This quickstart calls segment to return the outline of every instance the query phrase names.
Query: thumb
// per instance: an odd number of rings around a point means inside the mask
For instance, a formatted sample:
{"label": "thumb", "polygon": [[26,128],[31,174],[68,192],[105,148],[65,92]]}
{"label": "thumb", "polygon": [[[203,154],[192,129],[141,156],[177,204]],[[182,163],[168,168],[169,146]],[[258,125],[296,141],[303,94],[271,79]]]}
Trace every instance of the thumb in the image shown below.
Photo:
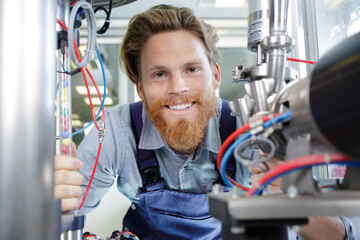
{"label": "thumb", "polygon": [[73,141],[72,144],[72,156],[76,158],[76,145]]}

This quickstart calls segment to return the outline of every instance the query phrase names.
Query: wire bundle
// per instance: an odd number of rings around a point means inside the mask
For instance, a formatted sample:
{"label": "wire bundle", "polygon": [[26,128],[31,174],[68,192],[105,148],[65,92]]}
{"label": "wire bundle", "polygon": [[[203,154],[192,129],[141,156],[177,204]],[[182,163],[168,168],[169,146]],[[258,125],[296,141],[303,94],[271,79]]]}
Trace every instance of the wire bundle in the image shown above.
{"label": "wire bundle", "polygon": [[98,10],[101,10],[105,12],[106,16],[106,17],[105,21],[103,25],[97,32],[99,34],[104,34],[108,29],[110,25],[110,19],[112,8],[112,0],[110,0],[109,3],[109,10],[105,9],[107,8],[101,7],[97,7],[94,11],[95,14]]}
{"label": "wire bundle", "polygon": [[95,234],[87,232],[85,233],[84,233],[82,237],[83,237],[83,239],[89,238],[93,238],[99,240],[103,240],[103,239]]}
{"label": "wire bundle", "polygon": [[[95,51],[96,33],[96,24],[94,12],[90,3],[83,1],[77,1],[74,5],[71,11],[70,16],[68,34],[68,40],[70,55],[72,59],[76,66],[80,68],[88,65],[91,60],[92,56]],[[80,7],[83,9],[87,20],[88,36],[87,46],[83,60],[79,59],[79,58],[75,52],[75,48],[76,44],[73,40],[74,26],[76,15]]]}
{"label": "wire bundle", "polygon": [[317,154],[315,155],[306,156],[284,162],[283,164],[279,165],[265,174],[258,182],[255,186],[254,186],[248,191],[246,196],[250,196],[259,195],[266,186],[276,179],[295,170],[310,168],[314,166],[327,164],[332,163],[339,163],[344,164],[350,166],[360,167],[360,163],[351,162],[349,158],[343,155],[339,154]]}
{"label": "wire bundle", "polygon": [[[106,91],[105,89],[104,92],[104,97],[102,98],[99,90],[97,87],[96,83],[93,78],[88,69],[86,67],[86,71],[90,77],[97,91],[100,101],[102,101],[102,105],[97,115],[98,116],[101,110],[102,114],[102,118],[101,120],[102,124],[102,126],[101,130],[96,121],[96,119],[94,113],[93,108],[90,91],[88,85],[83,66],[78,66],[81,70],[85,85],[87,89],[87,92],[90,104],[91,113],[94,124],[96,127],[99,133],[99,146],[96,159],[90,180],[78,210],[82,210],[81,209],[85,201],[93,179],[96,170],[102,145],[102,140],[103,136],[100,137],[100,132],[102,135],[104,130],[103,126],[105,121],[105,117],[104,108],[103,108],[105,97]],[[78,62],[84,63],[84,60],[81,61],[79,50],[76,43],[74,38],[72,37],[70,42],[72,42],[74,47],[76,57],[78,60]],[[102,69],[103,74],[104,82],[106,82],[105,77],[105,75],[100,55],[98,50],[96,46],[96,48],[97,52]],[[60,24],[62,27],[70,32],[70,28],[67,28],[65,24],[59,20],[57,20],[58,24]],[[78,4],[80,5],[85,3],[87,2],[80,1],[75,4],[74,9]],[[81,131],[88,127],[91,123],[81,130]],[[78,11],[73,9],[72,13]],[[104,83],[104,88],[106,89],[106,83]],[[92,13],[92,8],[91,11]]]}
{"label": "wire bundle", "polygon": [[123,235],[134,240],[136,239],[136,235],[129,231],[123,231],[119,233],[118,232],[117,236],[122,236]]}
{"label": "wire bundle", "polygon": [[[238,183],[229,177],[226,173],[226,165],[229,158],[232,154],[235,148],[241,143],[252,136],[251,132],[247,132],[247,133],[243,134],[244,132],[250,130],[250,126],[251,125],[247,124],[238,129],[227,138],[224,143],[221,147],[217,159],[217,166],[220,171],[220,174],[225,184],[230,187],[236,186],[246,191],[248,190],[248,188]],[[261,120],[266,123],[261,124],[265,128],[267,128],[278,122],[287,121],[291,116],[290,112],[282,114],[275,114],[273,119],[267,116],[261,118]],[[243,135],[230,146],[228,150],[226,150],[227,148],[235,138],[242,134]]]}
{"label": "wire bundle", "polygon": [[[349,166],[360,167],[360,163],[350,161],[349,157],[339,154],[323,154],[311,155],[289,160],[281,164],[270,170],[259,180],[255,186],[248,188],[238,183],[229,177],[225,172],[226,164],[229,158],[233,153],[234,149],[240,146],[241,152],[244,148],[243,143],[252,136],[251,132],[243,133],[251,129],[248,123],[237,130],[228,137],[220,149],[217,160],[217,166],[220,171],[220,174],[225,184],[230,187],[237,186],[247,192],[246,196],[260,195],[264,188],[276,179],[286,174],[296,170],[304,169],[319,165],[329,164],[333,163],[338,165],[340,163]],[[277,123],[288,121],[292,114],[288,112],[283,114],[275,114],[273,119],[266,117],[261,118],[263,122],[262,127],[265,129]],[[227,148],[235,139],[238,135],[242,136],[237,140],[227,149]],[[254,162],[260,162],[259,160]]]}

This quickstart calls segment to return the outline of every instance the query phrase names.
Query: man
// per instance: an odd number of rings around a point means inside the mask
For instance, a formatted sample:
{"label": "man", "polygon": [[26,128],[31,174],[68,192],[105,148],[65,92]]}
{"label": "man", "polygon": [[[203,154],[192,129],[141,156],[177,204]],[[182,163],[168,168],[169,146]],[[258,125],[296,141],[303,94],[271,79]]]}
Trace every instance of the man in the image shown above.
{"label": "man", "polygon": [[[217,181],[219,176],[215,168],[216,157],[221,144],[219,129],[222,106],[221,99],[215,97],[215,92],[221,81],[218,50],[215,46],[218,40],[215,30],[211,26],[196,18],[190,9],[161,5],[153,8],[132,18],[120,52],[120,59],[130,80],[136,84],[137,91],[144,104],[143,112],[133,116],[134,110],[128,105],[117,106],[107,111],[105,136],[96,173],[84,207],[85,213],[97,206],[101,198],[113,183],[114,179],[118,176],[117,184],[119,191],[129,198],[133,203],[124,219],[124,226],[144,239],[221,239],[221,224],[209,215],[206,200],[206,193],[211,190],[213,183]],[[81,195],[82,175],[74,170],[80,169],[86,179],[84,188],[87,184],[97,155],[98,138],[96,130],[92,130],[79,147],[78,157],[82,162],[74,158],[56,156],[55,196],[61,198],[63,211],[75,208]],[[345,239],[345,227],[339,218],[311,219],[311,225],[304,229],[303,234],[308,239]],[[244,166],[236,164],[236,179],[247,185],[251,174]],[[155,153],[157,159],[151,160],[152,168],[142,167],[143,162],[149,160],[140,161],[142,150]],[[137,117],[141,119],[143,126],[139,137],[134,130],[134,118]],[[261,174],[256,168],[252,172]]]}

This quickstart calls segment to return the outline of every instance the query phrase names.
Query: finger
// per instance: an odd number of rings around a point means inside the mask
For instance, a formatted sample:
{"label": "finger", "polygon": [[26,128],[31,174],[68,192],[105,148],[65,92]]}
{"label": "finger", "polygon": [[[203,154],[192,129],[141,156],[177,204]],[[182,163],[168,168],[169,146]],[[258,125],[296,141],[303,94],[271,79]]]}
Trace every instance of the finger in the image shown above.
{"label": "finger", "polygon": [[265,165],[261,163],[260,165],[259,163],[260,167],[258,165],[256,166],[249,166],[249,170],[250,172],[255,174],[264,172],[265,170],[266,169],[267,169]]}
{"label": "finger", "polygon": [[78,207],[78,206],[81,202],[81,198],[67,198],[65,199],[61,199],[61,206],[62,212],[63,212],[67,211],[72,210]]}
{"label": "finger", "polygon": [[76,171],[62,170],[56,170],[54,176],[54,185],[72,185],[79,186],[83,183],[84,179],[84,176],[80,173]]}
{"label": "finger", "polygon": [[64,198],[79,198],[82,194],[82,189],[80,186],[66,185],[56,185],[54,188],[54,197],[63,199]]}
{"label": "finger", "polygon": [[268,155],[266,154],[259,148],[258,150],[258,154],[262,157],[266,157]]}
{"label": "finger", "polygon": [[278,178],[276,179],[269,184],[271,186],[276,187],[280,187],[281,186],[282,178]]}
{"label": "finger", "polygon": [[76,158],[76,145],[73,141],[72,144],[72,156]]}
{"label": "finger", "polygon": [[266,161],[267,164],[270,169],[272,169],[279,165],[283,163],[283,161],[282,161],[277,158],[271,158],[270,160]]}
{"label": "finger", "polygon": [[83,164],[81,161],[73,157],[61,155],[56,155],[55,158],[54,162],[54,166],[55,170],[63,169],[66,170],[78,170],[82,168]]}
{"label": "finger", "polygon": [[268,189],[272,192],[283,191],[281,189],[281,185],[274,185],[270,184],[269,186],[268,184]]}
{"label": "finger", "polygon": [[265,174],[266,173],[257,173],[259,174],[255,174],[250,177],[250,181],[252,185],[257,183]]}

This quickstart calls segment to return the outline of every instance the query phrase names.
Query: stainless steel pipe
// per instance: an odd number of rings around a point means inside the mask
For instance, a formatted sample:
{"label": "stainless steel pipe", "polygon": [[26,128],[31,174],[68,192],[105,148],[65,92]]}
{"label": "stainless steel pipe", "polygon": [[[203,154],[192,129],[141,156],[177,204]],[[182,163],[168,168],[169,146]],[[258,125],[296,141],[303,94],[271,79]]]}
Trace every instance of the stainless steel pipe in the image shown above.
{"label": "stainless steel pipe", "polygon": [[56,239],[56,214],[53,195],[53,170],[55,125],[54,110],[56,61],[55,54],[56,43],[55,20],[55,1],[39,0],[28,1],[24,0],[15,1],[9,0],[0,0],[0,7],[0,136],[0,239],[28,239],[32,240],[47,239]]}

